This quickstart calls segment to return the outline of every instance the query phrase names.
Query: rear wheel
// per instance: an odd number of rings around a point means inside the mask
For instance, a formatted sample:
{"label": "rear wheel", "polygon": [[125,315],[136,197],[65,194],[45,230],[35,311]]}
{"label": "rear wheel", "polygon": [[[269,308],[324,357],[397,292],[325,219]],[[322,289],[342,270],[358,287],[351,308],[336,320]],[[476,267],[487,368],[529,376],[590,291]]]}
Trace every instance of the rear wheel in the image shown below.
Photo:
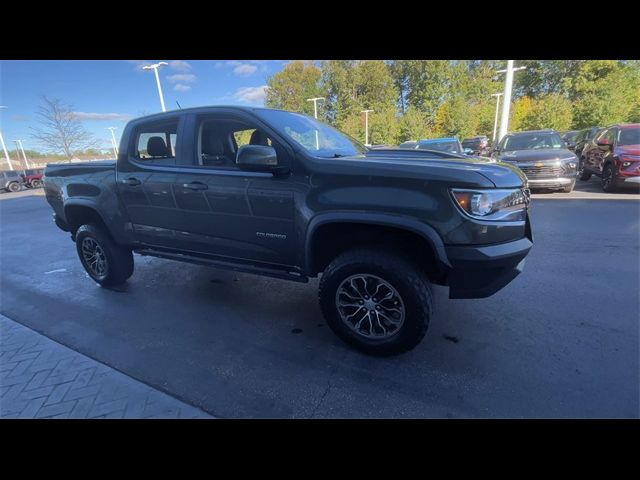
{"label": "rear wheel", "polygon": [[12,182],[7,186],[7,190],[11,192],[17,192],[21,190],[21,187],[19,183],[17,182]]}
{"label": "rear wheel", "polygon": [[402,256],[375,249],[355,249],[338,256],[326,269],[321,278],[319,292],[320,306],[329,326],[343,341],[368,354],[383,356],[395,355],[413,349],[425,336],[432,314],[432,296],[430,283],[425,274]]}
{"label": "rear wheel", "polygon": [[35,179],[31,181],[31,187],[35,188],[39,188],[43,186],[42,180],[38,179]]}
{"label": "rear wheel", "polygon": [[584,181],[588,181],[591,177],[593,175],[589,172],[585,170],[584,164],[584,160],[582,157],[579,161],[578,172],[578,176],[579,180]]}
{"label": "rear wheel", "polygon": [[105,287],[118,285],[123,283],[132,275],[134,268],[133,256],[131,250],[115,243],[101,225],[93,224],[88,224],[80,226],[75,235],[77,251],[82,264],[86,271],[93,280]]}
{"label": "rear wheel", "polygon": [[604,168],[601,180],[602,190],[608,193],[614,192],[616,190],[615,177],[615,172],[612,164],[607,164]]}

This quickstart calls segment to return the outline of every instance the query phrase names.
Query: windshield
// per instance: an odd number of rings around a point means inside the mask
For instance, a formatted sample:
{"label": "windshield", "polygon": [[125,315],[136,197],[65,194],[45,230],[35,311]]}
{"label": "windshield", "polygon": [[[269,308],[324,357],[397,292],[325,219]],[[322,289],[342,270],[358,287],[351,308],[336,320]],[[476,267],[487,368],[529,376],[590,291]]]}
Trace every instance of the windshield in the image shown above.
{"label": "windshield", "polygon": [[621,129],[619,135],[618,145],[640,145],[640,128],[634,128],[630,129]]}
{"label": "windshield", "polygon": [[571,132],[567,132],[563,137],[564,140],[568,142],[570,142],[574,140],[578,134],[580,132],[576,131],[569,131]]}
{"label": "windshield", "polygon": [[328,158],[363,154],[366,150],[364,145],[335,129],[306,115],[290,112],[264,109],[266,110],[256,110],[256,114],[263,118],[281,134],[293,140],[314,156]]}
{"label": "windshield", "polygon": [[461,148],[460,150],[459,142],[455,141],[447,141],[445,142],[430,142],[420,143],[418,147],[420,149],[432,150],[448,152],[455,153],[462,153]]}
{"label": "windshield", "polygon": [[554,148],[563,148],[563,142],[559,135],[555,133],[533,133],[531,134],[523,134],[507,137],[503,150],[506,151]]}

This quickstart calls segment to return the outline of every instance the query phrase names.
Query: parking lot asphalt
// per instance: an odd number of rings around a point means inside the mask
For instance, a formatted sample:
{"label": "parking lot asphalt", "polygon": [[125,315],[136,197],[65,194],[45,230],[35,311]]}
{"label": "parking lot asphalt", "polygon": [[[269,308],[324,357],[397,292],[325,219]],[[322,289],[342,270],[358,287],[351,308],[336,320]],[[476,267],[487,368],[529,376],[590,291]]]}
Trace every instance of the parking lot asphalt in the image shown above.
{"label": "parking lot asphalt", "polygon": [[124,288],[107,290],[90,281],[80,265],[68,234],[56,229],[41,191],[0,195],[0,313],[138,380],[220,418],[309,417],[547,418],[566,417],[591,418],[639,417],[640,194],[599,194],[595,180],[558,202],[556,193],[534,194],[531,213],[535,242],[523,274],[493,297],[477,300],[448,300],[446,288],[435,287],[435,315],[424,341],[412,352],[393,358],[372,358],[353,351],[333,335],[324,322],[317,303],[317,280],[301,284],[136,256],[136,271]]}

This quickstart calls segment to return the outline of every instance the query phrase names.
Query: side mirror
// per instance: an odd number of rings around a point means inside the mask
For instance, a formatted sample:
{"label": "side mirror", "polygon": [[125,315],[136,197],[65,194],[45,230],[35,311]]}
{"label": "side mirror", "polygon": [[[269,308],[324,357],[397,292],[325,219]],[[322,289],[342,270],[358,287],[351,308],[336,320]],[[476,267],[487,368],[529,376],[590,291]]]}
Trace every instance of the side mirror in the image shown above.
{"label": "side mirror", "polygon": [[599,140],[598,139],[597,145],[600,146],[609,146],[611,145],[608,139],[607,138],[603,138]]}
{"label": "side mirror", "polygon": [[276,152],[274,148],[270,146],[258,145],[243,145],[239,147],[236,158],[236,163],[241,170],[260,172],[273,172],[278,169],[278,165]]}

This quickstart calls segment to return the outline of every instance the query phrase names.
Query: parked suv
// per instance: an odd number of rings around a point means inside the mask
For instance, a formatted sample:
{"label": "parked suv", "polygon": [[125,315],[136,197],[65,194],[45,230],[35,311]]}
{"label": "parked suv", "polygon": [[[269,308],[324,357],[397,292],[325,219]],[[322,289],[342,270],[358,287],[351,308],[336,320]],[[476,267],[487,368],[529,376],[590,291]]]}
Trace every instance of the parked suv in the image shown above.
{"label": "parked suv", "polygon": [[605,129],[602,127],[592,127],[579,131],[574,140],[575,144],[573,150],[579,160],[582,158],[582,153],[586,145],[590,142],[601,133]]}
{"label": "parked suv", "polygon": [[44,169],[25,169],[21,175],[22,179],[23,177],[24,185],[28,188],[38,188],[43,186],[43,180],[42,180],[44,173]]}
{"label": "parked suv", "polygon": [[589,180],[592,175],[600,176],[602,188],[605,192],[612,192],[621,187],[640,187],[640,123],[634,124],[615,125],[605,129],[591,142],[584,149],[579,168],[579,178],[584,181]]}
{"label": "parked suv", "polygon": [[9,170],[4,171],[0,171],[0,189],[9,192],[16,192],[21,190],[23,185],[23,179],[17,171]]}
{"label": "parked suv", "polygon": [[513,133],[505,135],[495,148],[492,154],[494,158],[516,165],[526,174],[530,188],[560,189],[567,193],[571,192],[575,186],[577,170],[577,156],[568,149],[565,143],[557,132],[553,130],[538,130]]}
{"label": "parked suv", "polygon": [[529,196],[522,173],[511,165],[434,150],[372,149],[307,115],[271,109],[242,107],[204,107],[168,112],[132,120],[123,131],[117,161],[48,165],[45,171],[45,193],[58,227],[71,233],[80,260],[91,279],[106,287],[123,283],[134,273],[133,253],[304,282],[321,274],[319,285],[320,308],[329,326],[343,340],[365,352],[380,355],[396,354],[414,348],[424,337],[433,314],[432,284],[448,286],[450,298],[483,298],[498,292],[520,273],[533,242],[527,211]]}
{"label": "parked suv", "polygon": [[488,137],[484,136],[477,136],[467,139],[463,140],[462,145],[463,149],[467,149],[471,150],[471,154],[475,155],[484,156],[489,154],[489,142]]}

